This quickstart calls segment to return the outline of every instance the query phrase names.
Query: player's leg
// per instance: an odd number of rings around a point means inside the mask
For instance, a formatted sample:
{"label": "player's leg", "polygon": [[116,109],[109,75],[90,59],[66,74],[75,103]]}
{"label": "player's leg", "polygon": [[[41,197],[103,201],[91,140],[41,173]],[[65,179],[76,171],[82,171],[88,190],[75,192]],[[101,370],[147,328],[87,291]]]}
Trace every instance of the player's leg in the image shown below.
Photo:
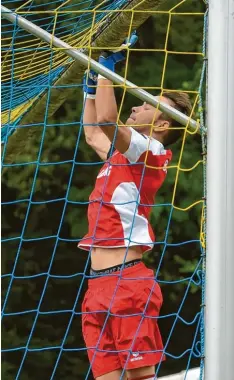
{"label": "player's leg", "polygon": [[153,366],[147,366],[149,367],[135,368],[137,369],[128,370],[127,373],[127,380],[155,380],[155,367]]}
{"label": "player's leg", "polygon": [[162,297],[159,285],[154,281],[154,272],[148,269],[141,263],[132,268],[128,268],[122,272],[122,277],[120,281],[119,290],[116,294],[116,299],[112,307],[112,315],[116,315],[112,320],[111,326],[116,348],[119,352],[119,357],[122,367],[128,371],[128,378],[131,380],[138,377],[146,377],[147,380],[155,377],[154,366],[165,359],[163,351],[163,345],[157,321],[162,303]]}
{"label": "player's leg", "polygon": [[122,370],[118,370],[114,371],[110,373],[108,373],[102,376],[96,378],[95,380],[121,380],[119,379],[123,380],[127,380],[127,376],[125,375],[121,377],[122,373]]}
{"label": "player's leg", "polygon": [[91,368],[95,379],[108,380],[118,380],[122,377],[118,375],[122,373],[122,367],[118,357],[118,353],[115,352],[116,349],[109,324],[110,315],[109,317],[108,313],[109,304],[105,305],[105,300],[107,300],[108,296],[103,288],[99,289],[99,279],[93,279],[89,281],[89,288],[82,304],[82,330],[84,339],[86,346]]}

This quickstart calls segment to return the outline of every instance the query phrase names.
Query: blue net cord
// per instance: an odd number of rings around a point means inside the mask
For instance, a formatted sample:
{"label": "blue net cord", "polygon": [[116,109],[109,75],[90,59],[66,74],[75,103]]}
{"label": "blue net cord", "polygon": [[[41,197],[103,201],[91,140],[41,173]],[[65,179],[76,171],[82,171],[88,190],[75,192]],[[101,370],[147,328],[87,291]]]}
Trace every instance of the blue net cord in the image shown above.
{"label": "blue net cord", "polygon": [[[2,278],[10,278],[2,309],[2,318],[29,314],[33,314],[33,322],[25,344],[17,346],[3,348],[3,352],[23,351],[23,355],[15,379],[19,379],[22,375],[22,370],[28,353],[50,350],[57,351],[56,360],[50,375],[50,379],[56,378],[57,369],[63,352],[76,352],[80,353],[87,350],[85,347],[73,348],[64,347],[74,316],[81,316],[81,313],[76,311],[77,304],[80,299],[85,280],[90,277],[86,274],[90,259],[90,252],[86,261],[83,272],[76,272],[70,275],[56,275],[50,273],[60,241],[76,243],[80,239],[69,239],[60,236],[66,210],[68,205],[81,205],[88,204],[88,201],[69,201],[69,194],[74,172],[81,165],[99,165],[101,162],[88,163],[76,161],[82,134],[82,128],[79,128],[73,157],[69,160],[43,163],[41,157],[47,128],[54,127],[48,123],[48,109],[50,101],[50,92],[55,79],[63,68],[52,70],[53,54],[52,51],[50,60],[51,68],[47,75],[36,77],[22,83],[18,80],[7,84],[4,91],[4,110],[12,109],[23,102],[27,95],[27,99],[38,95],[41,91],[47,89],[48,93],[41,141],[40,142],[38,155],[36,161],[14,165],[20,167],[35,164],[36,166],[29,197],[23,199],[2,203],[5,205],[16,204],[23,201],[28,204],[21,233],[19,236],[3,239],[4,243],[15,240],[19,242],[14,264],[11,273],[4,274]],[[192,358],[199,358],[202,352],[198,340],[201,323],[203,316],[200,310],[192,320],[186,320],[180,315],[190,289],[191,285],[199,286],[203,283],[203,274],[201,270],[203,250],[200,246],[200,240],[196,238],[181,242],[171,243],[169,237],[174,208],[171,203],[152,205],[154,208],[163,206],[169,210],[169,215],[165,232],[164,240],[156,242],[155,246],[163,245],[158,266],[155,275],[155,280],[160,284],[187,284],[177,312],[160,316],[156,319],[172,318],[173,322],[164,347],[164,354],[174,359],[179,359],[188,354],[187,369],[189,369]],[[201,251],[201,258],[195,267],[191,276],[187,276],[177,280],[165,281],[160,279],[160,272],[168,247],[179,247],[191,244],[198,245]],[[66,163],[71,164],[67,189],[64,197],[42,201],[33,201],[37,179],[40,168],[47,165],[57,165]],[[15,274],[21,251],[24,242],[36,242],[53,238],[55,241],[47,271],[29,276],[19,276]],[[49,236],[34,237],[30,238],[25,237],[25,233],[31,208],[34,205],[54,203],[62,200],[63,206],[57,233]],[[77,289],[73,307],[68,309],[41,311],[40,309],[48,287],[49,278],[61,279],[77,278],[82,275],[82,279]],[[45,277],[43,288],[38,301],[37,308],[12,312],[6,311],[7,305],[12,288],[13,282],[38,277]],[[44,315],[55,315],[69,313],[69,319],[63,337],[58,345],[50,345],[39,347],[30,346],[39,316]],[[188,326],[195,326],[195,331],[191,347],[176,355],[172,354],[168,348],[172,335],[177,326],[179,321]],[[110,317],[115,315],[109,310],[106,317],[102,332],[104,331],[107,322]],[[74,34],[80,28],[81,18],[73,28]],[[146,318],[144,310],[136,335],[140,328],[142,321]],[[15,24],[13,34],[13,43],[18,30]],[[134,216],[140,203],[138,193]],[[91,372],[91,363],[85,376],[87,380]],[[159,362],[155,376],[158,376],[161,366]],[[132,353],[133,341],[128,353],[128,359]],[[111,6],[121,5],[120,1],[111,4]],[[141,180],[140,189],[144,180],[144,171]],[[91,2],[85,2],[87,6],[91,7]],[[12,64],[12,73],[14,70],[14,58]],[[82,126],[82,116],[78,125]],[[130,231],[129,244],[132,240]],[[116,287],[112,302],[118,288]],[[146,310],[149,301],[150,294],[145,309]],[[202,336],[201,346],[204,344]],[[125,368],[123,367],[122,380]],[[100,341],[100,336],[97,346]]]}

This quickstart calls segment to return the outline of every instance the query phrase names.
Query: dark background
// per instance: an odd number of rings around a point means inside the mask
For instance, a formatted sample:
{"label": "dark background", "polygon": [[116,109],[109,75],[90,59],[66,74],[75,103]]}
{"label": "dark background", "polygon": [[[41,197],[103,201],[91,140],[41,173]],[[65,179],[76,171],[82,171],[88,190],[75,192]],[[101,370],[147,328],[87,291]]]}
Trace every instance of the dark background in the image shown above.
{"label": "dark background", "polygon": [[[23,240],[13,239],[2,244],[2,275],[15,273],[4,314],[2,329],[2,349],[28,346],[28,350],[19,378],[23,380],[50,379],[63,344],[63,348],[54,379],[84,379],[89,366],[81,332],[80,306],[88,282],[83,275],[88,274],[87,253],[76,248],[77,242],[87,231],[87,202],[100,166],[98,157],[86,143],[80,124],[82,104],[82,92],[79,82],[73,96],[69,98],[47,122],[48,126],[45,137],[40,162],[44,164],[50,162],[59,164],[39,166],[34,188],[31,194],[36,164],[9,168],[4,174],[2,180],[2,202],[22,201],[2,206],[2,235],[4,239],[21,236],[23,228]],[[197,331],[201,300],[201,288],[199,278],[201,251],[199,243],[202,206],[201,202],[184,212],[176,208],[185,208],[202,199],[203,193],[203,168],[201,162],[192,170],[180,171],[175,191],[174,208],[170,219],[171,205],[179,157],[182,145],[181,141],[173,147],[174,157],[167,179],[157,196],[156,205],[152,212],[152,223],[157,236],[157,243],[153,251],[145,256],[145,263],[154,270],[160,264],[159,278],[164,296],[164,303],[159,322],[168,358],[159,371],[160,376],[199,365],[199,353],[194,346],[201,339]],[[202,56],[194,54],[179,54],[174,52],[202,52],[203,15],[173,15],[168,40],[167,50],[175,53],[169,53],[162,87],[170,89],[198,90],[203,60]],[[150,17],[139,29],[138,52],[131,52],[127,78],[140,86],[161,87],[161,83],[165,52],[149,52],[145,49],[163,49],[165,41],[169,14],[161,14]],[[191,169],[202,157],[201,136],[187,134],[180,165],[181,169]],[[24,349],[3,353],[2,378],[7,380],[14,379],[24,354]],[[181,12],[205,12],[205,6],[202,1],[187,1],[175,10]],[[22,161],[29,162],[35,160],[40,142],[34,140],[30,146],[26,145]],[[140,103],[135,97],[126,94],[121,119],[125,120],[131,107]],[[11,277],[5,275],[2,280],[3,302]],[[169,9],[179,1],[169,1],[163,9]],[[41,347],[51,347],[47,350],[29,351]],[[120,65],[116,70],[123,75],[124,67]],[[122,94],[118,88],[117,97],[120,102]],[[198,106],[193,117],[198,118]],[[31,205],[28,210],[28,200],[31,196]],[[195,95],[191,93],[191,99],[194,103]],[[158,90],[148,90],[156,95]],[[74,158],[77,141],[78,149]]]}

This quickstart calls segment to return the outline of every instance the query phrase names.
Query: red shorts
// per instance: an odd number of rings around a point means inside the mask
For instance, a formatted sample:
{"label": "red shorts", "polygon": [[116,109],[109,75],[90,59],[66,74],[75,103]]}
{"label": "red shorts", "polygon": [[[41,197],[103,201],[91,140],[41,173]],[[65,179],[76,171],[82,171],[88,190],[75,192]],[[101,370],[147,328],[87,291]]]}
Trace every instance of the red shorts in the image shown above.
{"label": "red shorts", "polygon": [[163,346],[161,337],[157,322],[157,318],[159,314],[162,303],[162,296],[160,288],[154,279],[154,274],[152,270],[146,268],[143,262],[123,270],[120,278],[120,272],[115,272],[114,274],[89,280],[89,287],[86,293],[82,306],[82,329],[91,367],[95,378],[118,369],[123,369],[128,370],[148,366],[152,366],[165,359],[163,352]]}

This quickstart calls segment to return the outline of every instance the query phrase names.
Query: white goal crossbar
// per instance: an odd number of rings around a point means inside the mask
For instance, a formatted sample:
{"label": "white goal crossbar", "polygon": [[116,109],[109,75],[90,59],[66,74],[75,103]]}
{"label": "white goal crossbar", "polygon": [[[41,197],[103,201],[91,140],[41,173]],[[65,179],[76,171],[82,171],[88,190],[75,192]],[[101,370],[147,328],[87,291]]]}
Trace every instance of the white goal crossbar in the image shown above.
{"label": "white goal crossbar", "polygon": [[171,106],[162,102],[149,93],[117,74],[113,72],[86,55],[82,52],[74,48],[68,44],[21,16],[13,12],[9,9],[2,5],[1,6],[1,13],[2,17],[13,23],[17,23],[18,26],[32,34],[56,48],[61,49],[64,53],[83,64],[85,67],[90,68],[109,79],[114,83],[118,85],[123,85],[129,93],[159,109],[169,115],[173,119],[177,121],[182,125],[189,126],[192,131],[200,131],[199,123]]}

